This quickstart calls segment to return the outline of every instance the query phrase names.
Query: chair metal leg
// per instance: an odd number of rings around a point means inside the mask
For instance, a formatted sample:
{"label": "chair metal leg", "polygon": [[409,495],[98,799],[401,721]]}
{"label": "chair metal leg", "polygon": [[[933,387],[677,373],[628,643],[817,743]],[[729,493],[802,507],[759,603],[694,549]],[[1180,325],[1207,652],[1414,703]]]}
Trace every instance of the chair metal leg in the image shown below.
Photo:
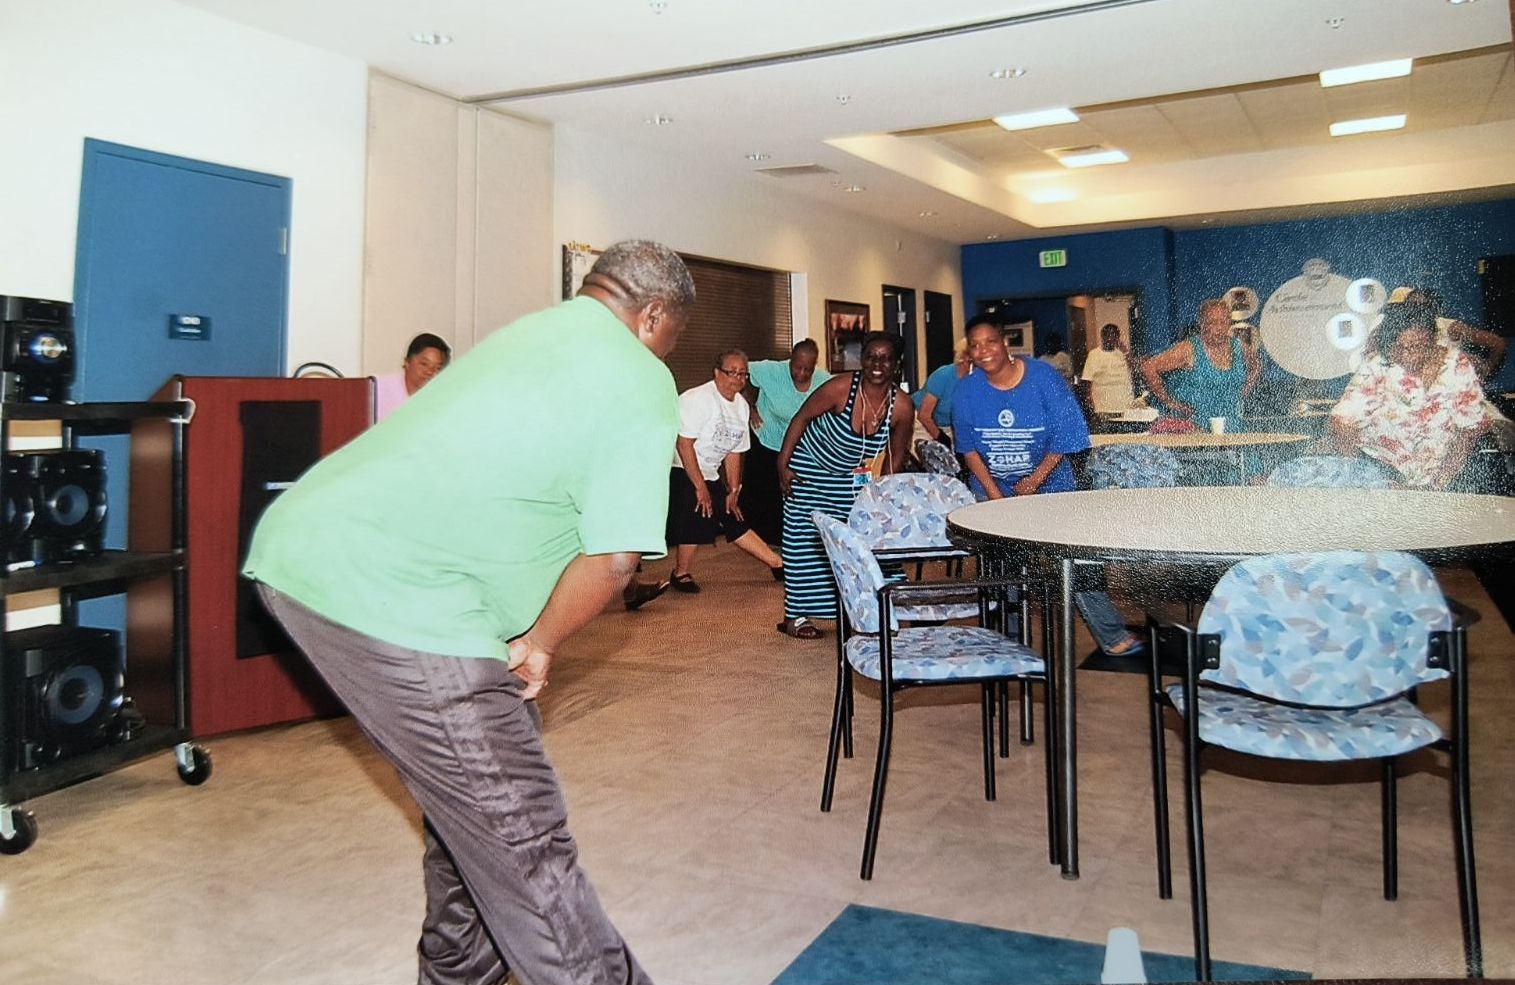
{"label": "chair metal leg", "polygon": [[830,812],[834,791],[839,747],[844,729],[850,733],[850,727],[843,722],[849,711],[847,698],[850,693],[850,676],[847,665],[839,663],[837,671],[836,693],[834,697],[832,722],[829,734],[826,764],[820,807],[821,812]]}
{"label": "chair metal leg", "polygon": [[870,880],[873,872],[882,808],[884,798],[892,737],[892,697],[886,688],[881,708],[880,733],[873,784],[866,829],[860,876],[863,880]]}
{"label": "chair metal leg", "polygon": [[[1200,768],[1198,743],[1185,742],[1186,813],[1190,875],[1191,907],[1195,948],[1195,969],[1197,981],[1207,982],[1212,980],[1209,939],[1207,890],[1203,839],[1202,800],[1200,790]],[[1185,709],[1187,714],[1194,714],[1196,710],[1192,706]]]}
{"label": "chair metal leg", "polygon": [[981,685],[981,709],[984,768],[985,800],[993,802],[996,798],[994,761],[995,757],[994,740],[994,711],[998,682],[987,682]]}
{"label": "chair metal leg", "polygon": [[843,758],[852,759],[854,754],[853,741],[853,728],[854,698],[852,684],[852,676],[850,666],[843,666],[843,673],[846,683],[843,695],[844,704],[843,727],[842,735],[843,741]]}
{"label": "chair metal leg", "polygon": [[1382,761],[1381,790],[1381,808],[1383,887],[1384,900],[1397,900],[1397,792],[1396,759],[1389,756]]}
{"label": "chair metal leg", "polygon": [[[1170,825],[1162,706],[1158,698],[1160,682],[1155,681],[1151,684],[1148,698],[1150,735],[1149,742],[1153,791],[1154,825],[1158,873],[1158,894],[1160,899],[1172,899]],[[1156,653],[1154,631],[1152,653]]]}
{"label": "chair metal leg", "polygon": [[1060,863],[1058,821],[1058,814],[1056,802],[1056,771],[1054,757],[1054,743],[1053,738],[1056,734],[1055,715],[1055,703],[1051,691],[1050,676],[1044,684],[1044,765],[1046,777],[1046,802],[1049,860],[1049,864],[1056,865]]}
{"label": "chair metal leg", "polygon": [[1483,978],[1483,966],[1470,795],[1469,747],[1467,728],[1468,701],[1466,667],[1466,640],[1464,631],[1458,630],[1455,636],[1455,671],[1453,677],[1453,734],[1450,749],[1452,757],[1452,789],[1454,813],[1454,844],[1458,869],[1459,898],[1462,922],[1464,951],[1468,978]]}
{"label": "chair metal leg", "polygon": [[[1033,703],[1029,683],[1023,679],[1019,682],[1020,700],[1020,712],[1021,720],[1020,741],[1022,745],[1030,745],[1034,743],[1034,728]],[[1008,755],[1007,742],[1007,737],[1002,731],[1001,742],[1002,746],[1001,751],[1002,755]]]}
{"label": "chair metal leg", "polygon": [[995,691],[998,720],[998,749],[1001,759],[1009,756],[1009,681],[1003,681],[995,683]]}

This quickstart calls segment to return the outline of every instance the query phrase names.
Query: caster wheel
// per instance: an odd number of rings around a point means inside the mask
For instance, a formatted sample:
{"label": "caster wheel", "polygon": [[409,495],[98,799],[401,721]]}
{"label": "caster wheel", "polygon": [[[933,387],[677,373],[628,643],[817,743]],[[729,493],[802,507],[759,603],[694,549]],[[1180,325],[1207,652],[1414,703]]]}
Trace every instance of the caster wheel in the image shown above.
{"label": "caster wheel", "polygon": [[186,785],[196,786],[203,784],[212,774],[212,761],[209,752],[199,745],[189,745],[182,750],[176,750],[178,776]]}
{"label": "caster wheel", "polygon": [[25,851],[35,842],[38,832],[37,824],[31,812],[3,806],[0,810],[0,854],[9,855],[17,855]]}

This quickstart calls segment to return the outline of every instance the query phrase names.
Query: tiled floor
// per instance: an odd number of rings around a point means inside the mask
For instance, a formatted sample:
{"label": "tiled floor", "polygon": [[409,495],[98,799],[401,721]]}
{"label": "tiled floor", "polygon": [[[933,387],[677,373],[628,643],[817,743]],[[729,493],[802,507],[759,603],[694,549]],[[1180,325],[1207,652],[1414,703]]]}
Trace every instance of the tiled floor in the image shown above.
{"label": "tiled floor", "polygon": [[[781,589],[748,559],[725,547],[700,556],[701,596],[668,595],[637,614],[608,610],[562,656],[543,704],[549,749],[562,778],[584,863],[621,930],[657,980],[670,985],[767,984],[849,901],[1098,942],[1112,925],[1135,926],[1148,949],[1189,953],[1189,918],[1181,859],[1172,902],[1156,899],[1141,677],[1087,672],[1079,677],[1082,879],[1066,882],[1046,860],[1041,747],[1015,747],[1000,764],[998,802],[982,800],[975,691],[915,692],[902,702],[876,876],[869,884],[856,878],[877,711],[867,695],[859,701],[860,758],[843,763],[834,812],[817,811],[832,682],[832,641],[797,642],[775,634]],[[182,786],[167,755],[29,803],[43,832],[30,852],[0,859],[0,984],[393,985],[415,981],[414,941],[421,911],[417,815],[391,774],[345,719],[285,727],[211,740],[216,773],[203,788]],[[1387,904],[1378,894],[1378,792],[1372,771],[1295,773],[1216,757],[1205,781],[1215,957],[1297,968],[1330,977],[1461,975],[1445,764],[1431,755],[1416,761],[1401,788],[1401,899]],[[1453,571],[1444,577],[1448,592],[1486,612],[1474,633],[1474,794],[1485,944],[1490,975],[1515,976],[1515,785],[1507,781],[1515,747],[1515,641],[1471,578]]]}

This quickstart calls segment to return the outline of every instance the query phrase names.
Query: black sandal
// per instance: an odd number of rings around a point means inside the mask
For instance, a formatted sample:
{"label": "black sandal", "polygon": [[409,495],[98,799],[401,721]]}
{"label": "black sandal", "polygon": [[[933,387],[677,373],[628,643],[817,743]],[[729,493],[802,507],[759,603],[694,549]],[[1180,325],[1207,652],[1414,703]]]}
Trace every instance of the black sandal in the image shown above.
{"label": "black sandal", "polygon": [[812,623],[805,617],[797,617],[792,620],[786,620],[777,624],[776,630],[793,638],[811,640],[820,638],[824,635],[823,631]]}
{"label": "black sandal", "polygon": [[673,574],[669,582],[672,588],[683,593],[694,594],[700,593],[701,588],[693,578],[691,573]]}

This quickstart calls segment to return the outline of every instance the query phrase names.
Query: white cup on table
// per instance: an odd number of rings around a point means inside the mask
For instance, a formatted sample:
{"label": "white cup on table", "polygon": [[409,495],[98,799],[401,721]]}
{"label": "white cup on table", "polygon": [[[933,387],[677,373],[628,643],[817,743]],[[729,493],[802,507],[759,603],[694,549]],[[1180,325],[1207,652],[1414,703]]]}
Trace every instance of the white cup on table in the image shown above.
{"label": "white cup on table", "polygon": [[1210,434],[1220,435],[1225,433],[1226,417],[1210,417],[1209,424]]}

